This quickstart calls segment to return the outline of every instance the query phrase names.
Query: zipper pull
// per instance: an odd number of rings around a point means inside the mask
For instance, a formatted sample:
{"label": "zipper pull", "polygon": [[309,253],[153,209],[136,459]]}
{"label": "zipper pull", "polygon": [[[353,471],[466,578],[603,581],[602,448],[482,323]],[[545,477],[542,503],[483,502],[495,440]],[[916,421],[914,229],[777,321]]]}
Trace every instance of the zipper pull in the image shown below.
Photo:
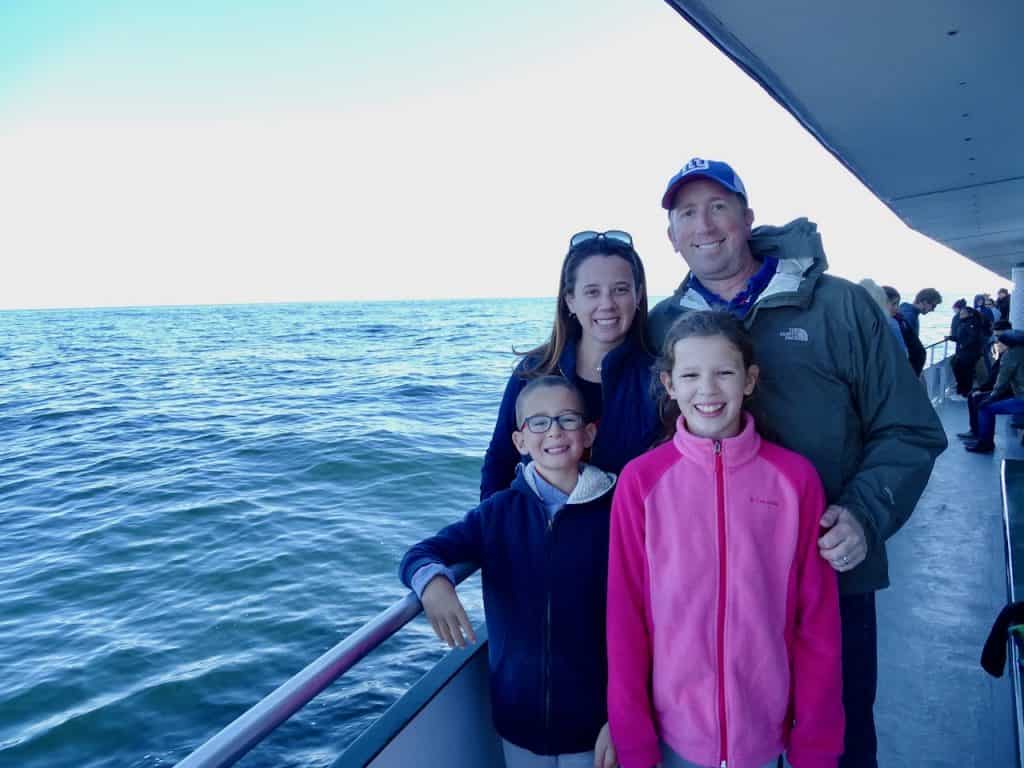
{"label": "zipper pull", "polygon": [[[721,440],[714,440],[714,454],[717,456],[721,454]],[[725,768],[724,761],[720,768]]]}

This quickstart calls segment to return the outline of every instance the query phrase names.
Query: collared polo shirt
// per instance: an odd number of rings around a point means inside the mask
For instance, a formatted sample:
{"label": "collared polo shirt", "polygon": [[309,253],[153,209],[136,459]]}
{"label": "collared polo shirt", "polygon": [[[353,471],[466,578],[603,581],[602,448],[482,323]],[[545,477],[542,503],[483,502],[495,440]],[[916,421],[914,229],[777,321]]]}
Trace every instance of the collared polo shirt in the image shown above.
{"label": "collared polo shirt", "polygon": [[728,301],[704,286],[695,275],[691,276],[690,286],[700,294],[712,309],[727,311],[739,319],[744,319],[755,304],[759,296],[767,286],[776,272],[779,260],[770,256],[766,256],[757,272],[750,278],[744,290]]}

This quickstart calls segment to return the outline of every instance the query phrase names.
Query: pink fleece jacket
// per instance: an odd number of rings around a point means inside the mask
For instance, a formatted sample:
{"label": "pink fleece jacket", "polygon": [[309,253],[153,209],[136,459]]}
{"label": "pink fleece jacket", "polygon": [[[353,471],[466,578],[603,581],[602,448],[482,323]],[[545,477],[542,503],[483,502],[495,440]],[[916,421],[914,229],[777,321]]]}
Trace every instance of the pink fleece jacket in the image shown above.
{"label": "pink fleece jacket", "polygon": [[659,737],[683,758],[702,766],[759,767],[785,751],[794,768],[835,768],[843,748],[844,719],[841,698],[841,641],[836,574],[818,553],[819,521],[826,505],[822,484],[809,460],[758,437],[751,416],[744,415],[744,427],[738,436],[720,441],[690,435],[681,418],[674,439],[628,463],[621,474],[612,505],[607,622],[609,669],[608,705],[611,734],[623,768],[650,768],[660,760]]}

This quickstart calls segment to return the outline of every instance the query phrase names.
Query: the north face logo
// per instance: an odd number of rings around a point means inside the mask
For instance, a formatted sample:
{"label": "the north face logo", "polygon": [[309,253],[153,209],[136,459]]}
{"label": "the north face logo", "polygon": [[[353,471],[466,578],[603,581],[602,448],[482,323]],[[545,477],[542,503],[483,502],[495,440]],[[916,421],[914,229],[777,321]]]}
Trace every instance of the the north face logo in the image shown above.
{"label": "the north face logo", "polygon": [[789,328],[780,332],[780,336],[787,341],[808,342],[809,338],[807,331],[805,329],[796,327],[798,328]]}

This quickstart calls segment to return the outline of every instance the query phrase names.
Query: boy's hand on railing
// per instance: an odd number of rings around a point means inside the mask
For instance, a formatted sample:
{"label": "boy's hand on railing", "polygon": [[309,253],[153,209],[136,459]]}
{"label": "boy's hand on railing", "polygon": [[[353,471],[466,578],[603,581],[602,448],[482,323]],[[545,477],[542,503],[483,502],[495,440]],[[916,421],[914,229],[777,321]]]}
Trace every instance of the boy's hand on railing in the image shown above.
{"label": "boy's hand on railing", "polygon": [[618,764],[616,751],[610,736],[609,724],[606,722],[601,729],[596,741],[595,746],[594,768],[615,768]]}
{"label": "boy's hand on railing", "polygon": [[462,604],[451,582],[442,574],[433,578],[422,591],[421,604],[437,636],[451,648],[464,647],[469,643],[476,643],[475,633]]}

